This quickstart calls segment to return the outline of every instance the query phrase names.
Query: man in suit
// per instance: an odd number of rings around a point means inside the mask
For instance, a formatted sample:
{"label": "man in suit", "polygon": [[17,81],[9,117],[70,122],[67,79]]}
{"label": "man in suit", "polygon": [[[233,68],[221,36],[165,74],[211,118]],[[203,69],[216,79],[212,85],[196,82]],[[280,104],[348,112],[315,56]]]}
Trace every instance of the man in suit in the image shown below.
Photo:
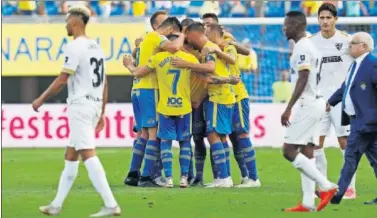
{"label": "man in suit", "polygon": [[[327,111],[330,111],[330,106],[334,106],[341,102],[342,106],[342,125],[351,125],[351,130],[350,135],[347,140],[347,145],[344,164],[342,169],[340,178],[338,183],[339,187],[339,191],[333,198],[331,204],[339,204],[357,168],[362,155],[365,153],[372,167],[377,179],[377,57],[370,54],[374,47],[373,39],[367,32],[358,32],[353,36],[349,50],[351,56],[355,59],[350,68],[345,81],[342,85],[330,98],[327,105]],[[369,202],[365,202],[365,204],[377,204],[377,198]]]}

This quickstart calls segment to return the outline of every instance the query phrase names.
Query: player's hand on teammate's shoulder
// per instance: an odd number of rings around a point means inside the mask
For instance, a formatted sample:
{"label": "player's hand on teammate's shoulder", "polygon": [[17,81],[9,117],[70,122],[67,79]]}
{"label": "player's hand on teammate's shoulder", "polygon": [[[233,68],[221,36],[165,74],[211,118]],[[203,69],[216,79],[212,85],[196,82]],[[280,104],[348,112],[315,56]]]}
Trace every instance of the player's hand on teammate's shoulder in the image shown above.
{"label": "player's hand on teammate's shoulder", "polygon": [[229,77],[229,83],[232,85],[237,85],[240,81],[240,77],[232,75],[230,76]]}
{"label": "player's hand on teammate's shoulder", "polygon": [[133,60],[131,56],[129,55],[124,55],[123,58],[123,66],[126,67],[132,65],[133,65]]}
{"label": "player's hand on teammate's shoulder", "polygon": [[97,132],[101,132],[103,129],[105,125],[105,118],[104,114],[101,114],[100,118],[96,126],[96,127],[95,131]]}
{"label": "player's hand on teammate's shoulder", "polygon": [[43,101],[39,98],[35,99],[32,103],[32,107],[35,112],[39,112],[38,110],[41,106],[43,103]]}
{"label": "player's hand on teammate's shoulder", "polygon": [[326,103],[326,112],[330,112],[331,110],[331,106],[327,101]]}
{"label": "player's hand on teammate's shoulder", "polygon": [[187,66],[188,63],[184,60],[176,57],[172,59],[171,58],[171,63],[173,67],[182,68],[188,67]]}
{"label": "player's hand on teammate's shoulder", "polygon": [[286,127],[289,127],[290,125],[289,119],[291,114],[291,109],[287,108],[286,109],[281,116],[281,124]]}

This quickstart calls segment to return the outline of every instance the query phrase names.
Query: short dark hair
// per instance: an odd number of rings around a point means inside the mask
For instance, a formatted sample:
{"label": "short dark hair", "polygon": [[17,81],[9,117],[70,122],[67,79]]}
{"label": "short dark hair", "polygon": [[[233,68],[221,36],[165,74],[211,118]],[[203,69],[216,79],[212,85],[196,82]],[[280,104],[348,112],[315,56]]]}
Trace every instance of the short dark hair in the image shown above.
{"label": "short dark hair", "polygon": [[203,24],[199,22],[194,22],[194,23],[188,26],[186,30],[187,32],[196,31],[204,33],[205,29]]}
{"label": "short dark hair", "polygon": [[307,21],[306,22],[306,17],[304,13],[300,11],[291,11],[286,14],[286,17],[291,18],[292,18],[297,22],[300,27],[301,25],[301,27],[306,29]]}
{"label": "short dark hair", "polygon": [[214,31],[220,34],[220,36],[223,36],[224,32],[223,27],[221,25],[217,24],[211,24],[206,28],[210,28],[210,31]]}
{"label": "short dark hair", "polygon": [[218,24],[219,21],[218,16],[214,13],[206,13],[202,15],[202,19],[210,18],[214,19]]}
{"label": "short dark hair", "polygon": [[180,36],[173,34],[171,34],[167,36],[167,39],[171,41],[173,41],[179,37]]}
{"label": "short dark hair", "polygon": [[160,25],[159,29],[161,26],[162,28],[167,27],[172,27],[174,29],[178,30],[180,33],[182,30],[182,26],[178,19],[175,17],[169,17]]}
{"label": "short dark hair", "polygon": [[74,16],[78,17],[82,20],[85,25],[87,24],[89,20],[89,15],[88,17],[85,13],[78,11],[71,11],[70,13],[69,11],[69,16]]}
{"label": "short dark hair", "polygon": [[335,17],[337,17],[337,9],[334,4],[326,2],[324,3],[319,7],[318,12],[318,17],[322,11],[328,11]]}
{"label": "short dark hair", "polygon": [[185,19],[181,21],[181,25],[184,26],[188,26],[194,23],[195,21],[193,19],[189,18],[185,18]]}
{"label": "short dark hair", "polygon": [[156,22],[157,17],[160,15],[165,15],[169,14],[165,11],[159,11],[155,12],[151,17],[150,20],[150,24],[153,28],[153,26]]}

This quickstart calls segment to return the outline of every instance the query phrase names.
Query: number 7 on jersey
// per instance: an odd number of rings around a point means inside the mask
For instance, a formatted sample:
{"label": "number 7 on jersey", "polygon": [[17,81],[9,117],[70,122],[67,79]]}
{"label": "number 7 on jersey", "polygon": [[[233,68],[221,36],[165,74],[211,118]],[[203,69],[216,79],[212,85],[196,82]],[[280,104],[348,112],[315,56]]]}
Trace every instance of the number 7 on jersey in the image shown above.
{"label": "number 7 on jersey", "polygon": [[177,93],[177,86],[180,75],[180,70],[176,70],[178,69],[174,70],[170,70],[169,69],[168,74],[172,74],[174,75],[172,87],[172,91],[175,96]]}

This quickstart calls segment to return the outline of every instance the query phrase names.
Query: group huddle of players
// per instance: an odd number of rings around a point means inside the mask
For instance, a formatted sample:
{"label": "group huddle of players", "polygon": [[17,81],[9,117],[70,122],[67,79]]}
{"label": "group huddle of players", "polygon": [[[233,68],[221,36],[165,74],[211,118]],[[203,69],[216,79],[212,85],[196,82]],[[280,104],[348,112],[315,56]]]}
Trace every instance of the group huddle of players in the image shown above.
{"label": "group huddle of players", "polygon": [[[236,187],[260,187],[256,166],[255,152],[249,137],[249,98],[243,83],[239,80],[240,72],[237,59],[239,54],[249,55],[249,49],[235,42],[234,37],[223,29],[218,23],[218,18],[214,13],[203,14],[203,23],[185,19],[181,22],[175,17],[168,17],[165,12],[157,12],[152,16],[150,21],[154,31],[146,33],[143,37],[135,42],[137,47],[133,53],[134,58],[126,55],[123,60],[123,64],[135,76],[132,92],[132,101],[135,119],[135,125],[134,129],[139,134],[133,145],[133,153],[130,170],[125,180],[126,185],[146,187],[173,187],[172,162],[173,158],[172,149],[172,140],[178,141],[180,146],[179,160],[181,173],[180,187],[184,188],[190,185],[195,186],[203,186],[203,171],[206,155],[205,136],[210,144],[211,162],[214,181],[205,187],[212,188],[228,188],[233,186],[230,169],[228,135],[232,143],[235,157],[242,174],[242,182]],[[195,143],[195,150],[194,155],[191,148],[191,136]],[[160,175],[163,168],[165,178]],[[193,160],[195,158],[195,176]],[[142,161],[145,167],[141,170]]]}

